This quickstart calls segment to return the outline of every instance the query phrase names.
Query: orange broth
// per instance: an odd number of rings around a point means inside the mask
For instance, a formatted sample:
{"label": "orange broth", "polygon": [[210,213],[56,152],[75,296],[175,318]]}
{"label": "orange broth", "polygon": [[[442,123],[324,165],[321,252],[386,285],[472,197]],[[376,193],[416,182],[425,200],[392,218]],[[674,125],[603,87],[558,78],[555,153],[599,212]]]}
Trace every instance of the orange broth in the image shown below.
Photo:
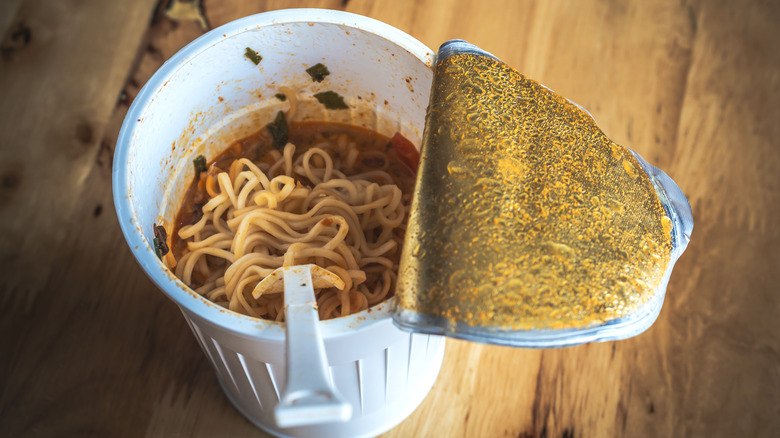
{"label": "orange broth", "polygon": [[[335,141],[341,134],[345,134],[358,145],[360,152],[356,160],[354,168],[351,172],[345,172],[341,169],[335,169],[343,172],[348,176],[381,169],[388,173],[404,195],[410,197],[413,191],[419,154],[410,141],[406,139],[398,133],[391,139],[368,129],[345,124],[326,122],[292,122],[289,128],[289,142],[296,146],[295,156],[299,155],[315,145],[327,140]],[[269,152],[274,150],[272,139],[264,127],[257,133],[232,143],[224,151],[208,164],[207,170],[200,173],[189,186],[176,219],[171,237],[171,249],[177,260],[181,257],[186,245],[178,236],[179,228],[198,222],[202,214],[202,207],[210,198],[207,188],[208,178],[229,170],[231,164],[237,159],[246,158],[255,163],[264,163],[271,164],[275,161]],[[312,185],[305,177],[299,175],[295,178],[303,185]],[[193,279],[195,288],[204,280],[195,275]],[[376,156],[377,151],[382,152],[386,162]]]}

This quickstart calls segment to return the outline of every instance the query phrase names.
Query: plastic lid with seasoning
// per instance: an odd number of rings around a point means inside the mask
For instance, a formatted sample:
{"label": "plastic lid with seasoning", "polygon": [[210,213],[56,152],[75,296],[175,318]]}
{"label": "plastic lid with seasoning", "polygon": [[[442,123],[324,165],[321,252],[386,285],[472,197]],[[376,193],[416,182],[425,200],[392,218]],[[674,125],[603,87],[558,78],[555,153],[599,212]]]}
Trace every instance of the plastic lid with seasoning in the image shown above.
{"label": "plastic lid with seasoning", "polygon": [[691,209],[683,193],[665,173],[647,163],[638,154],[609,140],[586,110],[527,77],[477,47],[458,39],[441,46],[437,57],[418,174],[396,290],[395,324],[402,329],[500,345],[545,348],[632,337],[649,328],[658,316],[673,265],[687,245],[693,226]]}

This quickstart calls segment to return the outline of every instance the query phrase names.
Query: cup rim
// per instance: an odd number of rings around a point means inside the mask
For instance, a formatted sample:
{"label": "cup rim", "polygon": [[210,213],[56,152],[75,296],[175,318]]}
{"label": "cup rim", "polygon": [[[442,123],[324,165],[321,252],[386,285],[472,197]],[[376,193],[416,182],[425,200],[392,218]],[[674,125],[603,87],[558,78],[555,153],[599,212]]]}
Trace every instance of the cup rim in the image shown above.
{"label": "cup rim", "polygon": [[[175,276],[157,257],[142,231],[142,225],[138,223],[132,197],[128,192],[130,172],[127,163],[133,135],[145,109],[153,101],[156,90],[160,88],[181,68],[191,59],[219,42],[244,32],[263,27],[299,23],[318,23],[339,25],[370,33],[393,43],[429,66],[433,66],[434,52],[422,43],[404,32],[378,20],[347,12],[323,9],[302,8],[271,11],[248,16],[225,24],[208,32],[189,43],[164,63],[143,86],[131,105],[123,122],[116,144],[112,169],[112,185],[115,208],[124,237],[134,256],[146,275],[170,298],[182,309],[224,329],[246,336],[280,341],[284,339],[284,329],[281,323],[265,320],[236,313],[214,303],[196,293]],[[364,311],[343,317],[322,321],[321,327],[324,338],[330,338],[363,329],[391,318],[392,298]]]}

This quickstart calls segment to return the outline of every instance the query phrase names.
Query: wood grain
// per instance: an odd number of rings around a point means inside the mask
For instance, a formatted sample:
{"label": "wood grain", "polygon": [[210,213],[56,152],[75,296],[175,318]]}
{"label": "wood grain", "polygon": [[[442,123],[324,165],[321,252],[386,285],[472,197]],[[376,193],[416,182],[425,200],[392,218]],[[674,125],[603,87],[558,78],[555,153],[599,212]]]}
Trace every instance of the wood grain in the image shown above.
{"label": "wood grain", "polygon": [[[211,28],[243,16],[284,7],[317,7],[347,10],[388,22],[434,48],[451,37],[467,39],[588,109],[611,138],[634,149],[675,178],[692,203],[696,223],[691,244],[673,272],[663,311],[653,328],[630,340],[554,350],[513,349],[448,340],[444,366],[432,392],[411,416],[384,436],[538,437],[543,436],[775,436],[780,428],[780,257],[780,148],[780,8],[775,1],[658,1],[654,2],[403,0],[370,2],[357,0],[225,1],[203,0],[200,11]],[[264,436],[229,404],[177,308],[154,287],[133,260],[116,223],[110,188],[112,153],[122,119],[137,91],[163,62],[204,31],[197,19],[166,17],[167,2],[12,0],[0,5],[0,267],[0,331],[0,436]]]}

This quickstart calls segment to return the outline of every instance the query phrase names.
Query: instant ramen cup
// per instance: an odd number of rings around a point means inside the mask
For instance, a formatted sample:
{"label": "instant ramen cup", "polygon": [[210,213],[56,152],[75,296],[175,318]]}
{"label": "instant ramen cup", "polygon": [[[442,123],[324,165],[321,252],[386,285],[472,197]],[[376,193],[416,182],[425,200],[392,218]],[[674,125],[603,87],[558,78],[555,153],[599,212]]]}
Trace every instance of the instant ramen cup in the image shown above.
{"label": "instant ramen cup", "polygon": [[[153,224],[164,224],[170,233],[186,191],[194,177],[193,159],[202,154],[210,162],[233,141],[254,134],[292,103],[275,98],[281,87],[289,87],[299,95],[294,121],[333,121],[369,128],[389,137],[398,131],[419,146],[431,84],[433,53],[423,44],[393,27],[361,16],[335,11],[301,9],[264,13],[231,22],[200,37],[168,60],[143,88],[131,106],[120,133],[114,157],[113,184],[115,204],[122,231],[136,259],[158,287],[180,307],[199,344],[214,367],[219,382],[228,398],[242,414],[263,430],[277,435],[331,437],[376,435],[390,429],[410,414],[429,392],[439,372],[445,350],[442,337],[401,331],[392,324],[390,300],[360,313],[320,322],[331,376],[339,392],[351,403],[353,414],[349,421],[283,429],[275,425],[274,410],[285,384],[285,359],[284,324],[236,314],[203,298],[183,283],[158,259],[153,248]],[[343,96],[350,109],[328,110],[312,96],[321,91],[333,91]],[[314,82],[305,69],[322,62],[331,72],[323,82]],[[256,64],[246,53],[248,47],[263,58]]]}

